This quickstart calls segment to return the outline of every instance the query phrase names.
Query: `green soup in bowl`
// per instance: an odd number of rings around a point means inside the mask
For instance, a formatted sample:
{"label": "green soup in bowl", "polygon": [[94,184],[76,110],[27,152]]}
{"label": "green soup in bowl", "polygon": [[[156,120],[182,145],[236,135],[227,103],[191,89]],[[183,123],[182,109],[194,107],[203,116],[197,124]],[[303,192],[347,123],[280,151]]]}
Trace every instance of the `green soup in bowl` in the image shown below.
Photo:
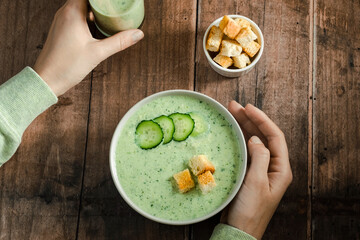
{"label": "green soup in bowl", "polygon": [[[220,211],[234,198],[240,187],[245,176],[247,156],[245,141],[239,126],[231,114],[219,103],[210,97],[196,92],[184,90],[169,90],[152,95],[142,100],[127,112],[118,125],[112,139],[110,153],[110,166],[113,179],[116,186],[123,199],[134,209],[145,217],[161,223],[176,225],[191,224],[207,219]],[[136,129],[139,123],[145,120],[150,120],[163,115],[167,116],[173,113],[195,113],[201,116],[208,125],[207,130],[195,136],[191,135],[182,141],[171,141],[165,144],[161,143],[152,149],[142,149],[136,141]],[[217,186],[205,195],[201,192],[194,176],[196,187],[185,193],[180,193],[174,183],[172,176],[188,167],[189,159],[195,155],[206,155],[216,168],[213,174]]]}

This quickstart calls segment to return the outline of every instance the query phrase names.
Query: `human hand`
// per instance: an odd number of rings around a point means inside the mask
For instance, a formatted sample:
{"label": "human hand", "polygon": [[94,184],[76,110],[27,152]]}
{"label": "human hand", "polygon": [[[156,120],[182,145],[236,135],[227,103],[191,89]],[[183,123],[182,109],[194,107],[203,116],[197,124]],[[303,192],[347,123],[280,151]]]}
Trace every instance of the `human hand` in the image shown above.
{"label": "human hand", "polygon": [[286,141],[283,133],[273,121],[263,112],[249,103],[245,108],[233,100],[229,105],[228,108],[239,124],[248,142],[248,150],[250,158],[250,165],[240,190],[230,205],[227,212],[223,212],[222,221],[251,235],[257,239],[261,238],[282,197],[292,180],[292,174],[290,166]]}
{"label": "human hand", "polygon": [[102,61],[114,54],[127,48],[142,39],[144,35],[141,30],[135,29],[121,32],[103,40],[98,40],[93,38],[90,32],[86,21],[87,13],[87,0],[68,0],[57,12],[52,23],[46,42],[35,64],[34,69],[50,87],[57,96],[61,95],[74,86],[83,80],[86,75]]}

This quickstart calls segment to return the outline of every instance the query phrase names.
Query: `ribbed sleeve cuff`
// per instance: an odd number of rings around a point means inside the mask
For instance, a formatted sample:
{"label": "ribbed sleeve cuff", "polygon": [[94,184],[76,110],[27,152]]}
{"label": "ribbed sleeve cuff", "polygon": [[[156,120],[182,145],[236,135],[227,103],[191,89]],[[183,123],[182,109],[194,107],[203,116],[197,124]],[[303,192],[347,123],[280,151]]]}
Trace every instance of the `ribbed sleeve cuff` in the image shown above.
{"label": "ribbed sleeve cuff", "polygon": [[222,224],[218,224],[214,229],[213,233],[210,239],[211,240],[221,240],[226,239],[233,240],[231,239],[250,240],[255,240],[257,239],[248,234],[238,229],[228,225]]}
{"label": "ribbed sleeve cuff", "polygon": [[0,86],[0,111],[3,117],[7,120],[7,123],[20,137],[25,130],[35,118],[49,107],[57,102],[57,98],[50,88],[32,68],[26,67],[22,71]]}

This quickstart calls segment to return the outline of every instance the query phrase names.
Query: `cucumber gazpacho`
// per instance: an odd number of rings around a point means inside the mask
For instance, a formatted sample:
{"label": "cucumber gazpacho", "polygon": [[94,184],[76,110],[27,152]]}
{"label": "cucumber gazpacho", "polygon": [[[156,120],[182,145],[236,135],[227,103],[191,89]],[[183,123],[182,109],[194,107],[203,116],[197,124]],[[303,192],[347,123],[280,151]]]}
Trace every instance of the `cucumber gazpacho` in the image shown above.
{"label": "cucumber gazpacho", "polygon": [[[168,220],[183,221],[202,217],[214,211],[228,198],[234,187],[243,161],[240,150],[240,145],[232,125],[226,120],[224,116],[208,103],[197,98],[178,94],[180,95],[161,96],[145,104],[129,118],[121,132],[116,146],[116,169],[120,184],[127,196],[136,206],[152,216]],[[216,188],[206,194],[202,194],[198,186],[184,194],[179,191],[173,182],[173,175],[188,168],[189,159],[197,155],[206,155],[216,168],[213,175],[216,180]],[[190,132],[191,121],[194,125]]]}

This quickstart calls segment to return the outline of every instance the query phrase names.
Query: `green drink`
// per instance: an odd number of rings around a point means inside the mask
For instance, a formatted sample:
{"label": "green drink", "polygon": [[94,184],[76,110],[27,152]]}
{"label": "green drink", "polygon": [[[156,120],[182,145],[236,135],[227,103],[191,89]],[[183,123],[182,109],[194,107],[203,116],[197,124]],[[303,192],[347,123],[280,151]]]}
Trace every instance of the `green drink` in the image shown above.
{"label": "green drink", "polygon": [[98,29],[106,36],[110,36],[118,32],[130,29],[138,28],[142,24],[144,17],[144,0],[89,0],[92,10],[95,16],[95,22]]}

